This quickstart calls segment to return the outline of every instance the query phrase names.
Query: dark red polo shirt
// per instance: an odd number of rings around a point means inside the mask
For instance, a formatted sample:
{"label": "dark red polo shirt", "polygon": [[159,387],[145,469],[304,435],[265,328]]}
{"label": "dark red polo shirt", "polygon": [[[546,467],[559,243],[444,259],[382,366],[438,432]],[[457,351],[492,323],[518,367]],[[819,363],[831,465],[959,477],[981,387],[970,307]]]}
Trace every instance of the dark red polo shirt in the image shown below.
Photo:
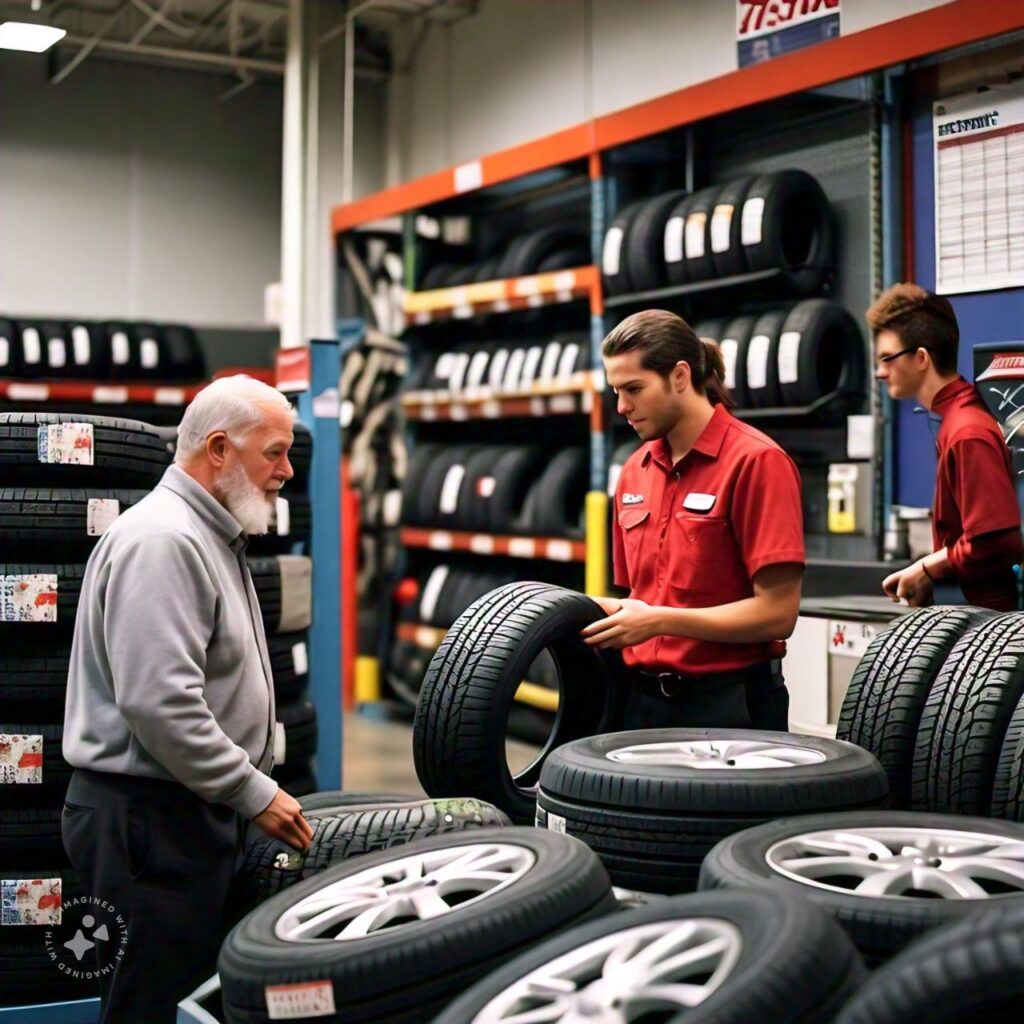
{"label": "dark red polo shirt", "polygon": [[1011,467],[1011,456],[998,423],[985,406],[974,385],[960,377],[939,390],[931,410],[942,418],[937,437],[938,463],[933,512],[933,539],[936,551],[945,547],[957,581],[970,604],[1001,610],[1014,610],[1017,606],[1017,589],[1011,566],[1022,563],[1020,516]]}
{"label": "dark red polo shirt", "polygon": [[[759,569],[775,563],[805,563],[800,476],[792,460],[773,440],[732,416],[719,404],[691,450],[673,467],[666,439],[647,443],[624,464],[616,489],[613,522],[613,560],[615,585],[631,588],[631,596],[652,605],[686,608],[714,607],[753,596],[752,578]],[[623,650],[627,664],[651,670],[697,673],[734,670],[783,656],[785,642],[727,643],[661,636]]]}

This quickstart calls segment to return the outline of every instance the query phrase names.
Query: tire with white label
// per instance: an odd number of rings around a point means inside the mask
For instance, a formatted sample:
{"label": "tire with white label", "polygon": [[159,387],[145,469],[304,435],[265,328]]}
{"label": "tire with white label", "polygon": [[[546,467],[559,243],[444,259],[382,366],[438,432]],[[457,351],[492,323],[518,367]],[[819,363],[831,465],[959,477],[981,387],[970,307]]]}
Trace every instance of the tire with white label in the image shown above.
{"label": "tire with white label", "polygon": [[798,170],[784,170],[761,175],[752,182],[743,203],[741,218],[741,242],[747,267],[752,271],[776,269],[782,272],[781,283],[788,294],[810,295],[819,292],[835,272],[837,258],[835,221],[829,202],[818,182],[808,173]]}
{"label": "tire with white label", "polygon": [[312,622],[312,561],[306,556],[280,555],[276,556],[248,556],[247,561],[268,636],[275,633],[292,633],[307,629]]}
{"label": "tire with white label", "polygon": [[[453,997],[514,954],[556,932],[608,912],[616,906],[605,871],[583,843],[531,829],[497,828],[452,833],[364,856],[330,868],[267,900],[240,922],[224,940],[218,964],[228,1024],[262,1024],[285,1013],[307,1017],[325,1013],[339,1024],[400,1024],[427,1021]],[[337,909],[316,923],[322,909],[334,905]],[[366,902],[368,886],[377,891],[370,904]]]}
{"label": "tire with white label", "polygon": [[1024,695],[1024,616],[1014,612],[989,617],[965,633],[951,649],[926,699],[918,729],[912,773],[911,802],[916,810],[966,814],[990,814],[996,773],[1011,719]]}
{"label": "tire with white label", "polygon": [[308,683],[308,632],[304,630],[267,637],[267,641],[276,701],[284,703],[297,699],[305,689]]}
{"label": "tire with white label", "polygon": [[665,226],[672,211],[686,195],[685,190],[674,190],[650,198],[640,205],[632,221],[625,239],[625,259],[633,291],[638,292],[662,288],[668,285],[664,256],[664,238]]}
{"label": "tire with white label", "polygon": [[844,698],[837,729],[837,738],[856,744],[874,754],[879,760],[889,780],[891,808],[903,810],[910,808],[912,769],[918,729],[922,712],[932,686],[953,646],[972,627],[993,616],[993,612],[967,607],[936,606],[916,610],[899,618],[871,641],[855,670]]}
{"label": "tire with white label", "polygon": [[710,220],[708,234],[712,259],[716,277],[721,278],[744,274],[748,269],[742,241],[742,217],[743,203],[755,179],[749,175],[721,185]]}
{"label": "tire with white label", "polygon": [[665,899],[582,925],[514,958],[463,994],[435,1019],[435,1024],[515,1024],[522,1021],[568,1022],[585,1021],[685,1021],[689,1024],[830,1024],[836,1011],[863,983],[867,973],[852,943],[829,916],[805,901],[787,901],[772,893],[734,893],[725,891]]}
{"label": "tire with white label", "polygon": [[930,1024],[1017,1024],[1024,1006],[1024,906],[1006,906],[977,912],[964,920],[935,930],[916,941],[886,965],[874,972],[843,1007],[834,1024],[904,1024],[909,1021],[926,1021]]}
{"label": "tire with white label", "polygon": [[552,225],[527,233],[516,238],[509,247],[499,266],[501,278],[514,278],[537,273],[542,262],[556,252],[586,244],[586,233],[576,228],[562,225]]}
{"label": "tire with white label", "polygon": [[315,706],[308,700],[300,699],[292,703],[275,705],[278,733],[283,732],[283,755],[275,759],[280,765],[290,765],[307,761],[316,753],[318,736],[317,713]]}
{"label": "tire with white label", "polygon": [[589,488],[589,463],[586,448],[564,448],[554,456],[531,489],[526,501],[521,522],[524,530],[537,536],[548,537],[582,539],[584,532],[582,520],[586,495]]}
{"label": "tire with white label", "polygon": [[[716,271],[711,248],[710,228],[711,220],[720,190],[720,186],[713,186],[694,193],[674,210],[666,226],[666,233],[670,230],[672,219],[680,216],[684,216],[683,233],[683,260],[685,283],[709,280],[715,277]],[[673,278],[673,264],[667,264],[671,283],[677,283]]]}
{"label": "tire with white label", "polygon": [[[434,655],[422,683],[413,730],[413,751],[417,775],[426,793],[435,797],[470,795],[497,805],[516,822],[533,822],[537,787],[543,762],[551,751],[571,740],[607,730],[620,716],[620,663],[616,655],[589,648],[579,636],[580,629],[605,616],[599,605],[579,593],[541,583],[518,583],[502,587],[482,597],[465,611],[449,630]],[[537,656],[547,648],[558,668],[560,700],[552,731],[537,760],[514,777],[507,764],[504,747],[509,713],[516,692]]]}
{"label": "tire with white label", "polygon": [[[63,800],[72,769],[62,756],[63,723],[59,720],[40,722],[38,713],[29,721],[1,717],[0,723],[0,795],[5,811],[13,812],[55,806],[59,807]],[[6,834],[1,841],[5,850],[21,848],[19,844],[8,846],[6,841],[12,837]],[[63,716],[53,715],[54,720]]]}
{"label": "tire with white label", "polygon": [[708,851],[725,836],[779,816],[885,805],[888,789],[883,770],[872,755],[851,744],[817,737],[745,730],[663,729],[627,731],[578,739],[552,752],[542,768],[537,800],[538,824],[579,837],[598,853],[616,884],[626,888],[673,894],[695,889],[701,864]]}
{"label": "tire with white label", "polygon": [[260,535],[251,535],[248,549],[255,554],[266,554],[275,552],[290,553],[297,544],[305,545],[304,550],[308,551],[311,538],[312,520],[312,510],[309,496],[286,487],[279,497],[274,521],[270,525],[268,533]]}
{"label": "tire with white label", "polygon": [[103,331],[106,346],[110,353],[109,374],[111,380],[132,381],[141,379],[140,351],[133,337],[133,325],[126,322],[115,321],[101,323],[98,328]]}
{"label": "tire with white label", "polygon": [[753,329],[747,346],[746,371],[747,394],[750,408],[777,408],[781,401],[781,391],[779,383],[779,343],[784,323],[788,315],[788,308],[766,312],[759,317]]}
{"label": "tire with white label", "polygon": [[444,447],[433,457],[423,478],[417,502],[417,512],[419,524],[428,527],[438,527],[446,521],[450,522],[457,512],[459,494],[467,463],[480,448],[476,445],[451,445]]}
{"label": "tire with white label", "polygon": [[495,534],[507,534],[514,531],[530,488],[545,462],[550,450],[538,445],[512,447],[501,454],[493,467],[494,487],[490,495],[475,506],[475,528]]}
{"label": "tire with white label", "polygon": [[835,916],[871,966],[888,959],[930,928],[953,923],[995,906],[1024,906],[1024,880],[1019,871],[1024,852],[1024,825],[987,818],[894,811],[856,811],[795,817],[763,824],[726,838],[709,853],[701,869],[700,889],[726,888],[772,890],[788,898],[807,898]]}
{"label": "tire with white label", "polygon": [[15,323],[10,319],[0,317],[0,377],[16,377],[24,375],[21,369],[21,352],[20,339]]}
{"label": "tire with white label", "polygon": [[36,652],[49,650],[72,634],[86,565],[79,563],[0,563],[0,651]]}
{"label": "tire with white label", "polygon": [[634,290],[628,261],[627,238],[634,219],[643,205],[643,200],[632,202],[616,213],[607,229],[603,240],[601,269],[604,294],[611,296],[628,293]]}
{"label": "tire with white label", "polygon": [[166,380],[170,375],[170,365],[161,327],[151,323],[133,323],[130,329],[130,341],[136,352],[138,380]]}
{"label": "tire with white label", "polygon": [[722,332],[722,336],[719,342],[725,366],[725,382],[731,393],[738,408],[746,408],[750,402],[747,386],[747,354],[750,341],[759,317],[747,314],[729,320]]}
{"label": "tire with white label", "polygon": [[867,358],[864,341],[857,323],[847,310],[836,303],[823,299],[810,299],[797,304],[789,313],[781,330],[778,353],[778,372],[782,404],[786,406],[806,406],[843,386],[851,390],[862,390],[866,374],[865,367]]}
{"label": "tire with white label", "polygon": [[488,502],[496,486],[495,467],[507,448],[500,445],[488,445],[480,448],[465,462],[465,470],[454,509],[450,516],[440,518],[438,525],[459,530],[487,530],[486,526]]}
{"label": "tire with white label", "polygon": [[74,487],[102,486],[106,488],[154,486],[172,459],[165,435],[156,428],[137,421],[73,413],[15,413],[0,413],[0,481],[25,486]]}
{"label": "tire with white label", "polygon": [[[69,324],[62,321],[23,321],[18,324],[23,350],[33,352],[38,349],[39,361],[31,365],[32,376],[52,379],[87,378],[92,368],[87,349],[73,343]],[[31,344],[25,334],[33,335]]]}

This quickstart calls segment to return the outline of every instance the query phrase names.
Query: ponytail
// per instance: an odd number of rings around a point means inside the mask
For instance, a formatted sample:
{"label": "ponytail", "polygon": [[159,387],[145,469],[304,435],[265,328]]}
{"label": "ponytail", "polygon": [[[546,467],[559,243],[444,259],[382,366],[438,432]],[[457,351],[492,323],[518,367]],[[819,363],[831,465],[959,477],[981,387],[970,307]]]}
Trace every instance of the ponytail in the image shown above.
{"label": "ponytail", "polygon": [[699,337],[702,347],[701,369],[702,373],[702,390],[712,405],[722,404],[727,409],[735,408],[735,402],[725,382],[726,371],[723,353],[717,341],[708,337]]}

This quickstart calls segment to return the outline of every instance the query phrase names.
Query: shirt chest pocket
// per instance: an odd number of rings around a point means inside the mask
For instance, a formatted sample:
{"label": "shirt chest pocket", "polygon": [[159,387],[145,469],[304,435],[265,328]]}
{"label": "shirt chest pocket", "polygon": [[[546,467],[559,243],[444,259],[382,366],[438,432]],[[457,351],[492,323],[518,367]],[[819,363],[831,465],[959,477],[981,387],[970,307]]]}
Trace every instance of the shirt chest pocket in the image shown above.
{"label": "shirt chest pocket", "polygon": [[628,508],[619,511],[617,521],[621,530],[624,547],[629,565],[635,566],[640,553],[640,547],[650,528],[650,511],[645,509]]}
{"label": "shirt chest pocket", "polygon": [[733,560],[736,546],[728,519],[720,516],[695,515],[684,511],[678,511],[673,514],[669,527],[668,549],[669,579],[674,587],[687,590],[707,589],[714,584],[714,576]]}

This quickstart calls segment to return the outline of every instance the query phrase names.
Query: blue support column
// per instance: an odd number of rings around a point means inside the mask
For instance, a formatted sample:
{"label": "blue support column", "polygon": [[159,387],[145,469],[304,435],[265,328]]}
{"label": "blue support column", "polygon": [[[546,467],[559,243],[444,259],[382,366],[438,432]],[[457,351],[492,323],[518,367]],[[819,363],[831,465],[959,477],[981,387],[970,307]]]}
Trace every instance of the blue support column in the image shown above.
{"label": "blue support column", "polygon": [[336,339],[314,339],[310,345],[311,367],[311,389],[298,396],[299,415],[313,435],[313,447],[309,486],[312,511],[313,621],[310,633],[309,696],[317,708],[319,739],[315,767],[320,787],[324,790],[341,788],[342,750],[341,603],[340,500],[340,441],[339,410],[340,346]]}

